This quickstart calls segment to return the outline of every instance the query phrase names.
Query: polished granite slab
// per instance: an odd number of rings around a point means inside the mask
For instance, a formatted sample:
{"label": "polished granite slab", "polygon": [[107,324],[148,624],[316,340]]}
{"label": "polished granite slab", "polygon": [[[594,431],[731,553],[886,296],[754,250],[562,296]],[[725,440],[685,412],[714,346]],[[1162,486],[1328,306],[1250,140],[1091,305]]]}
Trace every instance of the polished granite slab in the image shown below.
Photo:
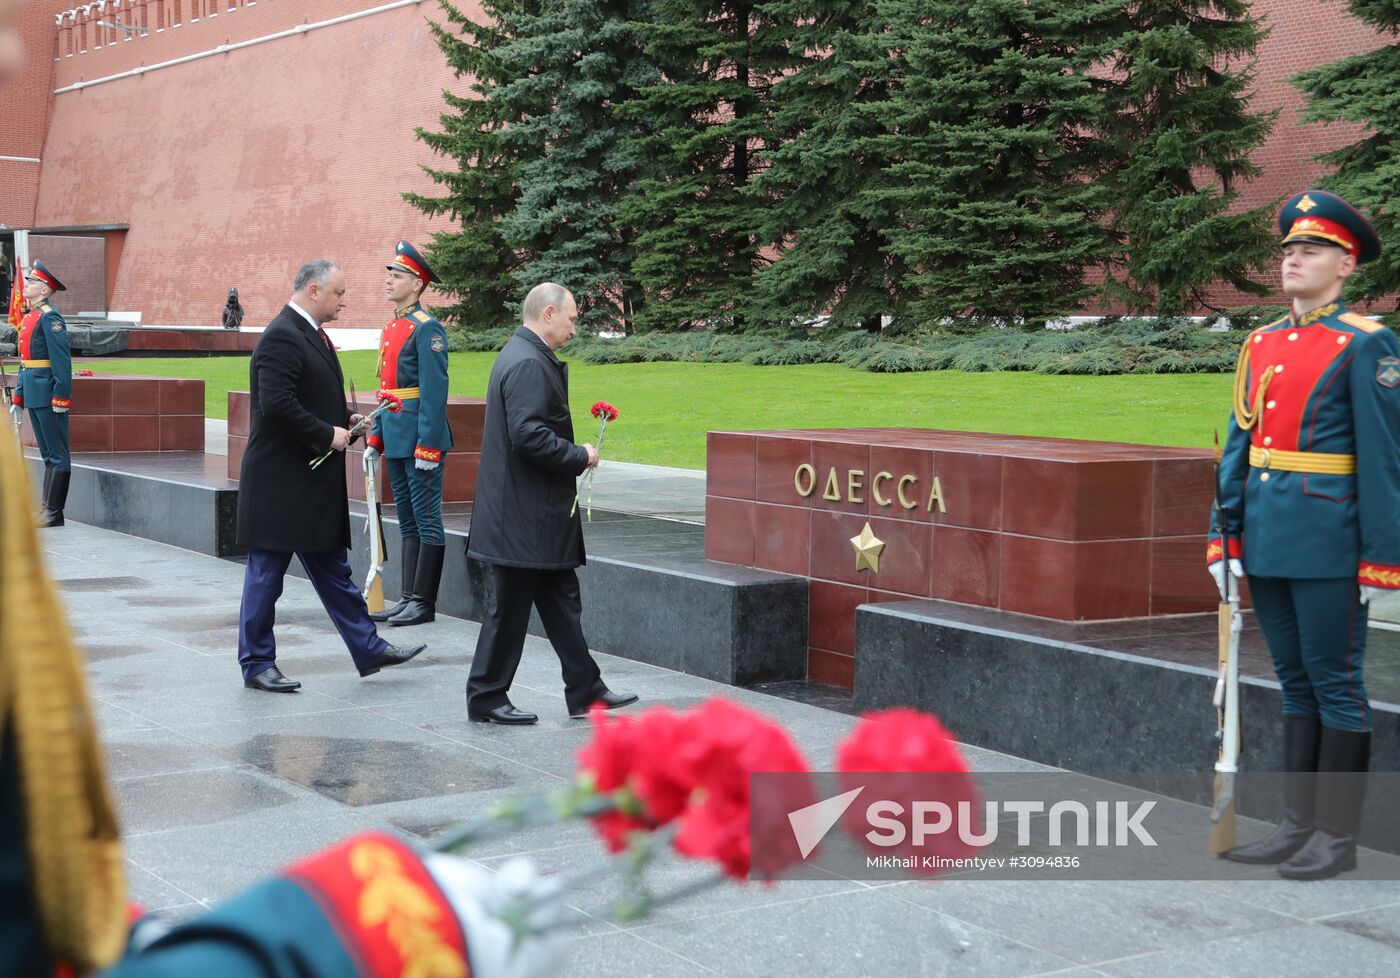
{"label": "polished granite slab", "polygon": [[[275,696],[242,689],[234,656],[242,566],[151,541],[74,523],[40,540],[80,646],[123,830],[130,897],[172,919],[189,918],[292,862],[357,831],[376,828],[418,844],[513,794],[565,787],[589,724],[565,716],[557,661],[545,641],[530,637],[512,695],[516,704],[541,714],[539,726],[516,730],[467,722],[462,690],[478,631],[473,622],[447,617],[406,631],[429,649],[412,663],[360,680],[308,582],[289,579],[278,609],[279,665],[306,685],[298,694]],[[1237,978],[1400,974],[1400,882],[1355,878],[1303,885],[1269,878],[1268,870],[1229,866],[1239,876],[1226,881],[999,881],[948,877],[932,882],[801,880],[713,888],[638,922],[618,926],[603,915],[624,890],[615,880],[569,896],[570,921],[578,925],[559,976],[635,975],[948,975],[1005,978],[1223,974]],[[638,691],[645,705],[682,709],[718,694],[784,722],[814,767],[830,770],[836,745],[852,728],[850,710],[817,708],[807,694],[840,707],[841,693],[794,682],[765,687],[784,699],[600,653],[602,673],[614,688]],[[551,870],[575,871],[597,862],[602,847],[586,824],[537,828],[481,844],[466,856],[491,871],[520,854]],[[968,762],[992,787],[1014,776],[1050,778],[1066,774],[1021,758],[966,745]],[[709,869],[668,856],[655,870],[660,887],[703,881]],[[1266,827],[1246,819],[1240,833],[1253,837]],[[1198,807],[1185,817],[1203,825]]]}
{"label": "polished granite slab", "polygon": [[[233,556],[242,552],[235,542],[237,485],[226,478],[222,457],[209,455],[201,451],[172,452],[74,453],[70,486],[65,515],[69,519],[161,542],[212,556]],[[27,457],[32,485],[42,485],[43,464],[33,453]]]}
{"label": "polished granite slab", "polygon": [[[862,606],[857,613],[854,706],[861,711],[908,705],[937,714],[962,741],[1047,764],[1118,780],[1133,774],[1211,771],[1215,761],[1216,714],[1212,702],[1216,682],[1217,640],[1214,615],[1082,624],[1052,622],[944,602],[922,600]],[[1262,637],[1251,615],[1241,639],[1241,765],[1243,771],[1276,771],[1282,755],[1281,694]],[[1400,772],[1400,632],[1372,629],[1368,634],[1366,681],[1374,722],[1372,771]],[[1400,852],[1400,825],[1392,816],[1400,801],[1400,784],[1396,778],[1373,790],[1366,827],[1368,844]],[[1279,810],[1277,784],[1242,802],[1244,813],[1264,818]]]}

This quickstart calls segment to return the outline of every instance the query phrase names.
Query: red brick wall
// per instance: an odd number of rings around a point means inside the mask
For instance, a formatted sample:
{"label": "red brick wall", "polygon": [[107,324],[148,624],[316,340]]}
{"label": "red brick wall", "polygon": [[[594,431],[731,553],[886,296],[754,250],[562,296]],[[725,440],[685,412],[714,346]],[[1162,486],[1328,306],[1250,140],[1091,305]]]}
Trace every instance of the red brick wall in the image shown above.
{"label": "red brick wall", "polygon": [[[1328,169],[1313,160],[1314,156],[1355,140],[1360,129],[1350,124],[1300,126],[1298,120],[1303,108],[1303,96],[1288,80],[1299,72],[1354,54],[1373,50],[1393,40],[1375,32],[1372,27],[1351,17],[1344,0],[1254,0],[1254,10],[1272,32],[1260,48],[1255,97],[1251,107],[1261,110],[1281,109],[1271,137],[1254,157],[1265,173],[1246,189],[1246,202],[1252,206],[1291,195],[1314,184]],[[1221,287],[1211,294],[1212,304],[1227,305],[1285,302],[1279,293],[1263,300]]]}
{"label": "red brick wall", "polygon": [[[29,0],[21,5],[16,24],[24,45],[25,59],[21,74],[9,83],[0,85],[0,156],[41,158],[52,98],[53,54],[55,42],[54,14],[71,6],[71,0]],[[41,164],[0,161],[0,224],[22,228],[32,226]]]}
{"label": "red brick wall", "polygon": [[[436,3],[424,2],[314,31],[54,96],[35,218],[36,225],[128,224],[110,303],[112,310],[140,310],[146,324],[216,325],[229,287],[238,286],[249,324],[268,321],[287,299],[296,265],[309,258],[330,256],[347,268],[350,290],[342,325],[379,327],[392,312],[382,298],[383,266],[400,236],[422,242],[436,226],[399,199],[402,190],[434,191],[419,165],[439,163],[413,135],[415,125],[436,126],[443,88],[464,90],[445,65],[424,19],[441,17]],[[157,32],[153,3],[148,4],[151,34],[96,47],[91,24],[86,53],[66,55],[69,29],[62,30],[53,88],[69,85],[380,5],[373,0],[268,0],[230,11],[192,21],[186,0],[181,24]]]}
{"label": "red brick wall", "polygon": [[[399,236],[422,242],[436,226],[400,200],[401,190],[435,191],[418,167],[440,163],[412,135],[413,126],[436,127],[444,88],[467,91],[448,71],[424,21],[442,17],[432,0],[301,35],[50,97],[54,89],[379,5],[384,0],[257,0],[127,0],[116,14],[125,23],[145,23],[151,33],[126,40],[89,22],[68,20],[55,32],[52,14],[72,3],[30,0],[23,15],[31,61],[22,78],[5,90],[4,105],[21,107],[0,136],[0,155],[42,156],[44,165],[0,164],[0,222],[16,225],[130,224],[111,288],[111,309],[142,311],[146,323],[215,325],[228,288],[237,285],[251,324],[268,320],[285,300],[296,264],[307,257],[330,256],[345,264],[351,282],[345,326],[380,326],[388,313],[380,293],[383,259]],[[1250,203],[1285,195],[1312,183],[1323,170],[1310,157],[1352,137],[1351,127],[1295,126],[1302,99],[1286,80],[1300,70],[1385,43],[1372,29],[1349,18],[1342,0],[1257,0],[1255,8],[1273,30],[1261,53],[1256,106],[1284,108],[1275,134],[1258,156],[1267,174],[1247,190]],[[1212,298],[1223,305],[1258,301],[1219,290]],[[479,15],[474,2],[459,5]]]}

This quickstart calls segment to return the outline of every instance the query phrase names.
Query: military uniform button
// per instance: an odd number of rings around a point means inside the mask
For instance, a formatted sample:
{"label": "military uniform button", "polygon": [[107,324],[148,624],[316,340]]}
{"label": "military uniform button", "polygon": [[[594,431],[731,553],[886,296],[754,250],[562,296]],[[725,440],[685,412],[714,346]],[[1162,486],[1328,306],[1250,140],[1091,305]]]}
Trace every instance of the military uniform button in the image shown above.
{"label": "military uniform button", "polygon": [[1260,474],[1259,478],[1261,482],[1265,482],[1269,481],[1270,477],[1270,473],[1264,472]]}
{"label": "military uniform button", "polygon": [[1271,436],[1264,436],[1263,442],[1265,446],[1271,445],[1272,441]]}
{"label": "military uniform button", "polygon": [[1276,403],[1274,400],[1271,400],[1266,403],[1266,409],[1272,409],[1275,407]]}
{"label": "military uniform button", "polygon": [[1298,338],[1298,332],[1291,332],[1288,338],[1291,341],[1296,341]]}
{"label": "military uniform button", "polygon": [[1348,341],[1348,336],[1339,336],[1337,342],[1340,345],[1345,345]]}
{"label": "military uniform button", "polygon": [[1284,365],[1278,363],[1275,367],[1275,373],[1282,373],[1284,370]]}
{"label": "military uniform button", "polygon": [[1262,336],[1260,336],[1256,335],[1253,340],[1256,344],[1262,341]]}

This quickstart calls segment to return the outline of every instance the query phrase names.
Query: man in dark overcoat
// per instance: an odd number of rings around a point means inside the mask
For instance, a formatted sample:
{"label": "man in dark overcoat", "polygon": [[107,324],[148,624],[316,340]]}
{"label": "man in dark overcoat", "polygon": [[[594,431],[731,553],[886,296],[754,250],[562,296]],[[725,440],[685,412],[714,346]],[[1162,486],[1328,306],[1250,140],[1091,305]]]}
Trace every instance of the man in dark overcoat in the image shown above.
{"label": "man in dark overcoat", "polygon": [[554,353],[575,335],[578,312],[573,296],[561,286],[545,282],[531,290],[522,307],[523,320],[494,363],[489,380],[482,449],[468,541],[468,556],[491,567],[495,595],[483,620],[467,687],[468,715],[473,720],[506,724],[534,724],[538,716],[515,708],[507,698],[522,652],[532,605],[536,609],[562,666],[567,712],[581,718],[595,703],[611,709],[637,701],[637,695],[611,692],[606,686],[581,630],[581,598],[575,569],[586,562],[581,524],[575,503],[577,477],[600,461],[592,444],[575,445],[568,399],[567,366]]}
{"label": "man in dark overcoat", "polygon": [[[292,556],[297,556],[346,644],[362,677],[411,659],[426,647],[421,644],[399,649],[378,636],[360,592],[353,581],[347,553],[350,543],[348,500],[343,451],[349,443],[348,428],[359,417],[350,415],[337,354],[323,326],[336,318],[344,305],[345,277],[341,269],[327,259],[306,262],[295,276],[293,297],[262,334],[252,355],[250,369],[250,435],[242,461],[237,516],[237,543],[249,551],[239,621],[239,661],[247,688],[290,693],[301,685],[284,676],[275,663],[274,610]],[[328,451],[337,453],[313,469],[310,462]]]}

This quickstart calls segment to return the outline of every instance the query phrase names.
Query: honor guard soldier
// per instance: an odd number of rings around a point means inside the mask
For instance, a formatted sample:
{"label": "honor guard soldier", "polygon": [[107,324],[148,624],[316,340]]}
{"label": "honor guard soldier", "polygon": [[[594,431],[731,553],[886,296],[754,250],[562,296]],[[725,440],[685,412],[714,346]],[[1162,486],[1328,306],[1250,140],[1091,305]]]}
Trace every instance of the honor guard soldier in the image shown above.
{"label": "honor guard soldier", "polygon": [[1236,376],[1234,412],[1220,465],[1218,505],[1224,512],[1227,540],[1212,530],[1206,560],[1223,594],[1224,575],[1248,576],[1253,605],[1282,689],[1286,818],[1267,838],[1222,854],[1235,862],[1278,865],[1280,876],[1303,879],[1327,878],[1353,868],[1371,744],[1371,713],[1362,679],[1369,604],[1373,597],[1400,589],[1400,357],[1400,343],[1391,331],[1347,309],[1340,299],[1342,284],[1358,265],[1378,258],[1381,243],[1367,221],[1345,201],[1324,191],[1310,190],[1289,200],[1280,214],[1282,287],[1293,303],[1287,316],[1252,332],[1241,349]]}
{"label": "honor guard soldier", "polygon": [[38,522],[41,527],[62,527],[71,471],[68,413],[72,403],[72,362],[65,321],[48,300],[54,293],[65,291],[65,285],[36,258],[25,280],[24,296],[30,311],[23,317],[19,332],[20,371],[14,399],[15,405],[27,409],[38,448],[44,463],[43,506]]}
{"label": "honor guard soldier", "polygon": [[397,413],[382,413],[376,418],[366,444],[371,465],[382,455],[386,460],[400,528],[402,594],[398,603],[370,617],[396,626],[433,622],[445,551],[445,536],[441,512],[444,456],[453,444],[446,413],[448,392],[447,334],[443,326],[420,306],[423,290],[439,280],[417,250],[408,241],[399,241],[393,261],[387,265],[386,296],[396,307],[395,319],[384,328],[380,342],[379,389],[401,398],[403,409]]}

